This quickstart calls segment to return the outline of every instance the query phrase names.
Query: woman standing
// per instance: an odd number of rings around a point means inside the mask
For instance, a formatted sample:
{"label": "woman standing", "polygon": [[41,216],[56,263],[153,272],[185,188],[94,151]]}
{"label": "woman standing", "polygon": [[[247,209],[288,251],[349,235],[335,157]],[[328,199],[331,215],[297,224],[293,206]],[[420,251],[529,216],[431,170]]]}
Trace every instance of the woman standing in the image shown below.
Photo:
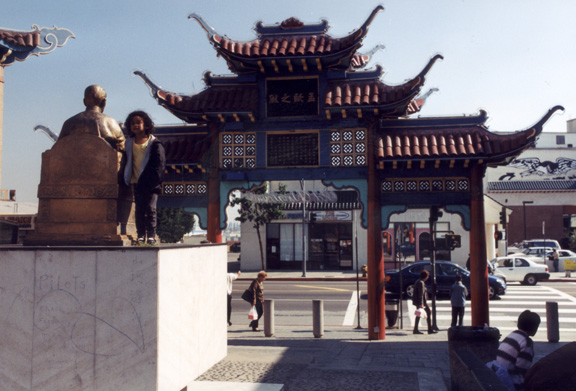
{"label": "woman standing", "polygon": [[125,126],[129,137],[126,141],[126,155],[127,159],[124,171],[124,180],[127,185],[132,187],[135,203],[135,219],[138,244],[143,244],[147,239],[147,243],[152,245],[156,244],[156,231],[157,221],[156,206],[166,163],[164,147],[158,139],[153,136],[154,124],[148,114],[142,111],[135,111],[129,114],[125,122]]}
{"label": "woman standing", "polygon": [[259,321],[263,314],[263,305],[264,301],[263,292],[263,281],[267,278],[267,273],[262,270],[257,275],[257,279],[253,280],[249,288],[249,289],[253,294],[253,301],[252,305],[256,307],[256,310],[258,315],[258,319],[252,321],[249,325],[253,331],[259,331],[258,326]]}

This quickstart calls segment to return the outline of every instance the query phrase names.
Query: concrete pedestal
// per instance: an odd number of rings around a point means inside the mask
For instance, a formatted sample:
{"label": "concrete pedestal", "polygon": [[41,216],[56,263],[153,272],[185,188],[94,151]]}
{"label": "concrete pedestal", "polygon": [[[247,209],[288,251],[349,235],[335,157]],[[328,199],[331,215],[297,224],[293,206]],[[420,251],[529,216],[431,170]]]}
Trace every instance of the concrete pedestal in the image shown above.
{"label": "concrete pedestal", "polygon": [[131,211],[132,194],[128,186],[123,185],[119,177],[122,170],[122,155],[114,149],[101,137],[86,133],[80,133],[71,135],[57,141],[50,150],[43,152],[42,159],[41,181],[38,188],[39,209],[34,232],[25,238],[24,245],[32,246],[129,246],[135,230],[133,215]]}
{"label": "concrete pedestal", "polygon": [[14,391],[25,390],[180,390],[192,383],[195,378],[227,355],[226,305],[225,301],[226,245],[207,245],[206,246],[145,248],[42,248],[26,247],[0,248],[0,382],[2,389]]}

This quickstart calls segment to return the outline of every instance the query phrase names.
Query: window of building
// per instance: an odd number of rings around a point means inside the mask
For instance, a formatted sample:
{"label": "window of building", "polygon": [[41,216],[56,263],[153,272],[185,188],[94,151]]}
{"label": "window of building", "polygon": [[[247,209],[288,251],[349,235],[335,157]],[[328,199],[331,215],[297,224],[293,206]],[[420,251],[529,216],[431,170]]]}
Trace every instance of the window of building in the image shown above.
{"label": "window of building", "polygon": [[280,230],[280,261],[302,261],[302,224],[279,224]]}
{"label": "window of building", "polygon": [[556,144],[559,145],[564,145],[565,143],[565,136],[563,135],[557,135],[556,138]]}

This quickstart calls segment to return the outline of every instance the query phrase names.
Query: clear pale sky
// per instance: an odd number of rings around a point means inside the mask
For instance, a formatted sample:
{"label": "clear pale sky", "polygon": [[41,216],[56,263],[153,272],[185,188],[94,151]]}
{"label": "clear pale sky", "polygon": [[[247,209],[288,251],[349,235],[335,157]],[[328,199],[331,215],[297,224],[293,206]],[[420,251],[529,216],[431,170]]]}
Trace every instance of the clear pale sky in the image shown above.
{"label": "clear pale sky", "polygon": [[205,70],[217,74],[229,74],[226,64],[209,44],[205,32],[196,21],[187,19],[191,12],[199,13],[218,33],[242,42],[256,38],[253,28],[257,21],[271,26],[293,16],[306,23],[317,23],[326,18],[330,24],[329,35],[343,37],[362,24],[377,5],[382,4],[385,9],[376,16],[359,52],[367,52],[378,44],[387,46],[374,56],[367,70],[379,63],[385,70],[382,81],[393,86],[417,75],[435,54],[442,54],[445,59],[436,63],[428,76],[423,91],[439,87],[439,92],[431,95],[419,116],[475,115],[482,109],[488,112],[488,128],[493,131],[515,131],[530,127],[552,107],[559,104],[566,108],[564,114],[555,114],[545,127],[546,132],[565,132],[568,119],[576,118],[576,28],[574,24],[576,2],[564,0],[398,0],[384,1],[360,0],[244,0],[100,0],[96,1],[62,0],[0,0],[0,28],[29,31],[32,25],[69,28],[77,37],[53,52],[8,66],[5,70],[2,189],[16,189],[18,202],[37,202],[36,194],[40,176],[41,154],[53,144],[44,134],[32,130],[38,124],[46,125],[58,134],[65,119],[85,109],[82,102],[84,88],[91,84],[101,84],[109,94],[105,113],[123,122],[128,113],[136,109],[147,110],[158,125],[182,123],[156,103],[142,80],[131,73],[140,68],[157,84],[174,92],[194,94],[205,88],[202,79]]}

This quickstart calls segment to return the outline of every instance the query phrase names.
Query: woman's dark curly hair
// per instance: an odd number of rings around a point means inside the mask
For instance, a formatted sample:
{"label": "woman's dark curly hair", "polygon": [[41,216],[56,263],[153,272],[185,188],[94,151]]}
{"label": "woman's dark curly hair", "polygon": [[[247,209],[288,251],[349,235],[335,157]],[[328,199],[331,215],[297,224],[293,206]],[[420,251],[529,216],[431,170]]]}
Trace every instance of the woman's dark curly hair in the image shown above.
{"label": "woman's dark curly hair", "polygon": [[131,129],[131,122],[134,117],[141,117],[144,122],[144,128],[147,136],[153,133],[155,128],[153,121],[147,113],[143,111],[138,110],[133,112],[128,115],[125,121],[124,125],[126,133],[129,137],[135,137]]}

